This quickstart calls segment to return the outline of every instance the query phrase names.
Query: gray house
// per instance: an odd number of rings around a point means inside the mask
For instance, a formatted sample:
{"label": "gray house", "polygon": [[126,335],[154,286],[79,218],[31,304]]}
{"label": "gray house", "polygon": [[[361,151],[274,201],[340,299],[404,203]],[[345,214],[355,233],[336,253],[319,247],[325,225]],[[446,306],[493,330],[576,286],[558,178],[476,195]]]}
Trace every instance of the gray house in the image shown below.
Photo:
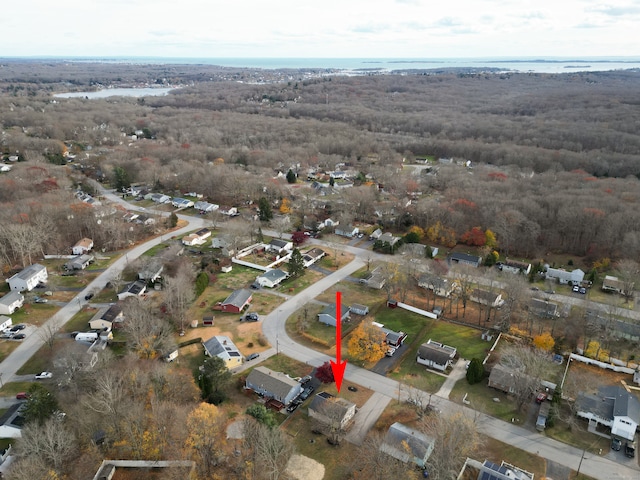
{"label": "gray house", "polygon": [[554,303],[540,299],[536,298],[532,298],[529,308],[532,313],[540,317],[545,318],[551,318],[558,317],[559,315],[558,305]]}
{"label": "gray house", "polygon": [[590,394],[580,393],[576,401],[577,409],[576,415],[590,421],[610,427],[612,436],[633,442],[640,420],[640,400],[620,386],[599,387],[598,393],[594,395]]}
{"label": "gray house", "polygon": [[364,305],[358,304],[352,304],[349,308],[350,312],[360,315],[367,315],[369,312],[369,307]]}
{"label": "gray house", "polygon": [[277,372],[265,367],[260,366],[251,371],[246,380],[246,388],[252,390],[266,397],[275,399],[285,405],[287,405],[302,392],[303,388],[300,383],[281,372]]}
{"label": "gray house", "polygon": [[69,262],[65,263],[64,268],[67,270],[82,270],[91,264],[94,260],[94,255],[83,254],[82,255],[78,255],[71,259]]}
{"label": "gray house", "polygon": [[420,467],[424,468],[428,459],[433,451],[435,444],[435,440],[421,432],[415,430],[395,421],[390,427],[380,447],[380,451],[389,455],[405,463],[413,462]]}
{"label": "gray house", "polygon": [[14,313],[18,308],[22,307],[24,300],[24,296],[20,293],[16,291],[11,291],[6,294],[0,298],[0,314],[6,315],[10,315]]}
{"label": "gray house", "polygon": [[435,341],[430,340],[420,346],[417,355],[417,363],[421,364],[433,369],[440,371],[444,371],[449,367],[453,365],[453,360],[457,352],[456,348],[445,345]]}
{"label": "gray house", "polygon": [[450,265],[453,264],[463,264],[468,265],[474,267],[479,267],[482,261],[482,257],[477,256],[463,253],[452,253],[447,257],[447,261]]}
{"label": "gray house", "polygon": [[[330,304],[321,311],[318,315],[318,320],[322,323],[335,327],[337,323],[336,314],[336,304]],[[349,308],[341,304],[341,322],[349,320]]]}

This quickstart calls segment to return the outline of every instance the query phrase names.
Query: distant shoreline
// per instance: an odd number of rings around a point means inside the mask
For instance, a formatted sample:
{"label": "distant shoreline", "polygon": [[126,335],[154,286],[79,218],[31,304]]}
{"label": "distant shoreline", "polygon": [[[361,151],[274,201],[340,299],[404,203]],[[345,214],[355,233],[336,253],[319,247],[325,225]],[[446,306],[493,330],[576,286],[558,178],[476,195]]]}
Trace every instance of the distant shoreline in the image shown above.
{"label": "distant shoreline", "polygon": [[133,56],[91,57],[36,56],[31,57],[0,57],[0,63],[18,63],[93,63],[165,65],[208,65],[226,68],[273,70],[300,70],[331,73],[343,72],[362,73],[373,73],[414,72],[422,70],[426,72],[449,71],[493,71],[536,73],[565,73],[568,68],[577,71],[603,71],[640,69],[640,57],[573,57],[569,58],[551,57],[520,57],[431,58],[248,58],[219,57],[215,58],[175,57],[137,57]]}

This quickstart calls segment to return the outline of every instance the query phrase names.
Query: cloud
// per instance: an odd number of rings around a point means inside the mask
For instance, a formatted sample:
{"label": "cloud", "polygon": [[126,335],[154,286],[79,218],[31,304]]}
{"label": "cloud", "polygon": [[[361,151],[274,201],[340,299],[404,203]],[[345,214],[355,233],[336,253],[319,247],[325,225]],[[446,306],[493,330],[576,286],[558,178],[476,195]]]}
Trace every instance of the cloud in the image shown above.
{"label": "cloud", "polygon": [[455,27],[463,25],[463,22],[455,18],[451,17],[443,17],[434,22],[434,26],[451,27]]}
{"label": "cloud", "polygon": [[608,5],[606,6],[601,6],[594,9],[594,11],[601,13],[605,15],[615,17],[619,17],[629,15],[635,15],[640,13],[640,6],[635,5],[617,6]]}

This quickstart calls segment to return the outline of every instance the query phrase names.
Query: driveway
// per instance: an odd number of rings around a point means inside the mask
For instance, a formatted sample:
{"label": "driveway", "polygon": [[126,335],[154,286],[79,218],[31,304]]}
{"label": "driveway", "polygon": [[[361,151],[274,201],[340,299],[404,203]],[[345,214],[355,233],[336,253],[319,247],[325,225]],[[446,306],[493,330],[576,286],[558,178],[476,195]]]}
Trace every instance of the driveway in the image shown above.
{"label": "driveway", "polygon": [[376,422],[379,417],[387,406],[392,398],[379,392],[374,392],[364,405],[359,410],[354,417],[354,422],[345,437],[346,440],[356,445],[361,445],[366,435]]}

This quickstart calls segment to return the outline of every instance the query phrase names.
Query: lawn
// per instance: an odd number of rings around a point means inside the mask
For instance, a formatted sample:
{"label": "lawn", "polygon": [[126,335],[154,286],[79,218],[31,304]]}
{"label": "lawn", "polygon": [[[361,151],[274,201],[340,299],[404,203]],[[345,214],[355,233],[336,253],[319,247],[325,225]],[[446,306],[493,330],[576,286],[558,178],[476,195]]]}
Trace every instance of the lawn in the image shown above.
{"label": "lawn", "polygon": [[523,423],[526,417],[526,412],[517,410],[516,405],[512,398],[503,392],[493,389],[488,388],[486,380],[474,385],[470,385],[465,379],[461,379],[454,387],[449,397],[449,399],[457,403],[462,404],[466,394],[466,400],[470,402],[469,407],[489,415],[496,417],[505,421],[510,421],[513,417],[517,423]]}
{"label": "lawn", "polygon": [[34,374],[34,375],[43,371],[50,371],[52,362],[53,352],[51,348],[47,345],[43,345],[17,372],[18,375]]}
{"label": "lawn", "polygon": [[97,311],[95,308],[85,307],[78,312],[65,324],[61,330],[63,332],[70,333],[76,331],[83,331],[88,329],[88,323]]}
{"label": "lawn", "polygon": [[479,461],[487,459],[495,463],[499,464],[503,461],[534,474],[534,478],[544,479],[546,474],[546,460],[539,456],[514,447],[487,436],[481,435],[482,442]]}
{"label": "lawn", "polygon": [[22,308],[18,309],[12,316],[13,325],[21,323],[40,326],[58,311],[61,308],[52,304],[25,304]]}
{"label": "lawn", "polygon": [[18,393],[27,391],[32,384],[32,382],[9,382],[7,383],[3,383],[2,387],[0,387],[0,396],[7,397],[14,397]]}
{"label": "lawn", "polygon": [[481,331],[477,329],[443,321],[431,322],[422,343],[426,342],[430,338],[438,342],[455,347],[460,357],[467,359],[475,358],[484,359],[488,350],[492,347],[492,343],[482,340],[481,335]]}

